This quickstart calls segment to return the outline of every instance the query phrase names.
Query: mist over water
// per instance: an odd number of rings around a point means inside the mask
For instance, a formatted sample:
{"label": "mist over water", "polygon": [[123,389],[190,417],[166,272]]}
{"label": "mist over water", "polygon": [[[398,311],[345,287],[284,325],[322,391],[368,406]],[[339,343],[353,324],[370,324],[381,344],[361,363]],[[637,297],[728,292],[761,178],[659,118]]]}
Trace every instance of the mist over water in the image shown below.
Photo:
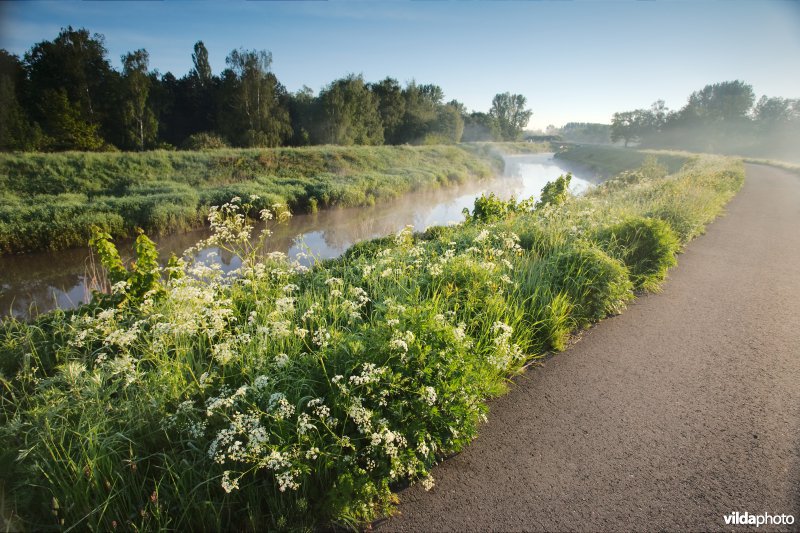
{"label": "mist over water", "polygon": [[[273,235],[268,239],[266,252],[280,251],[308,266],[316,260],[338,257],[356,242],[394,233],[409,225],[420,232],[431,226],[462,222],[464,208],[472,209],[476,197],[492,192],[504,199],[539,196],[545,184],[572,170],[571,191],[578,195],[597,182],[590,173],[567,167],[565,162],[554,160],[551,153],[506,157],[503,175],[487,180],[431,191],[419,191],[370,207],[323,210],[315,214],[300,214],[292,217],[288,223],[273,227]],[[91,294],[86,280],[91,264],[91,255],[88,249],[81,248],[53,253],[43,253],[20,256],[0,257],[0,316],[14,315],[22,318],[57,308],[70,309],[88,300]],[[207,228],[160,238],[156,241],[163,262],[173,253],[179,255],[209,234]],[[239,258],[215,248],[202,250],[196,257],[199,261],[217,261],[225,272],[235,269],[241,265]],[[117,243],[123,258],[130,256],[131,240]],[[262,228],[257,226],[254,235]]]}

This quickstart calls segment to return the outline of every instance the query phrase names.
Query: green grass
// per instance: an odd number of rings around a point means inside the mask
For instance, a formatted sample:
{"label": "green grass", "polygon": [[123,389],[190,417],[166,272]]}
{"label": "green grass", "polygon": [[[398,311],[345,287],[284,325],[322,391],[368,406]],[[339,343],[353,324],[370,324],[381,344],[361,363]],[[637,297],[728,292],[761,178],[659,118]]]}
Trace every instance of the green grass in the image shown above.
{"label": "green grass", "polygon": [[[246,259],[235,279],[198,264],[174,268],[168,281],[159,282],[147,240],[140,239],[140,260],[134,273],[114,268],[115,292],[71,312],[56,311],[28,323],[7,319],[0,328],[0,505],[5,523],[28,529],[308,530],[335,525],[356,528],[392,511],[392,489],[407,481],[432,485],[431,465],[470,443],[487,413],[486,400],[505,391],[508,378],[548,350],[563,350],[571,333],[623,308],[637,290],[657,290],[677,250],[720,212],[744,181],[742,162],[719,158],[692,158],[678,173],[666,174],[653,164],[557,205],[502,210],[506,216],[487,224],[476,217],[458,226],[432,228],[420,235],[407,231],[359,246],[342,258],[305,270],[274,254],[265,258],[240,240],[211,239]],[[218,226],[242,229],[241,206],[235,204],[213,213]]]}
{"label": "green grass", "polygon": [[318,147],[265,149],[225,149],[195,152],[13,154],[0,154],[0,253],[21,253],[39,250],[55,250],[86,245],[92,225],[98,225],[116,237],[132,237],[140,227],[151,237],[186,230],[203,225],[210,206],[223,204],[238,196],[245,199],[261,197],[253,202],[254,213],[275,203],[286,203],[295,213],[330,207],[370,205],[420,188],[434,188],[490,176],[503,167],[494,149],[451,146]]}
{"label": "green grass", "polygon": [[[631,148],[625,148],[610,146],[565,144],[555,155],[557,159],[578,165],[589,170],[599,176],[604,177],[614,176],[622,172],[634,169],[643,165],[649,153]],[[688,154],[672,152],[658,153],[658,160],[670,173],[678,171],[688,158]]]}

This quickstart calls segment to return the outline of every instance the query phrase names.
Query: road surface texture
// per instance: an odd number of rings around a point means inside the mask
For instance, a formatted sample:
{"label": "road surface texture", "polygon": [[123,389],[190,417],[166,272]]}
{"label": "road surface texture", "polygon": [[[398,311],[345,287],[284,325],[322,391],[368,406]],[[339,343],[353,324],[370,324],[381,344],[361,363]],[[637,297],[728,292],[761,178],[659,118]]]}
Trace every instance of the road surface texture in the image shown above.
{"label": "road surface texture", "polygon": [[796,524],[776,529],[800,531],[800,215],[800,176],[770,167],[747,165],[744,189],[728,204],[727,213],[709,226],[706,234],[689,244],[660,293],[642,296],[621,315],[605,320],[588,331],[575,345],[518,378],[509,394],[492,402],[489,420],[476,440],[462,453],[433,468],[436,487],[427,493],[418,484],[400,493],[399,514],[374,526],[380,531],[657,530],[746,530],[746,526],[726,526],[722,516],[734,511],[794,515]]}

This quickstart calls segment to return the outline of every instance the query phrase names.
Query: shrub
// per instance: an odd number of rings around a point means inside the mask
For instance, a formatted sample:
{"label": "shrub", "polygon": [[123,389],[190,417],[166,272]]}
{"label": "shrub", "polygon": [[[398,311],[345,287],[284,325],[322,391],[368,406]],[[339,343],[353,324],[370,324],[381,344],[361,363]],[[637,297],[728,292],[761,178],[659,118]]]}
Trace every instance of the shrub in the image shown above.
{"label": "shrub", "polygon": [[599,231],[596,238],[601,248],[611,256],[619,260],[627,266],[635,288],[650,291],[656,291],[665,277],[668,269],[676,264],[675,254],[679,251],[680,243],[675,233],[667,223],[658,219],[639,217],[630,217],[623,221]]}
{"label": "shrub", "polygon": [[194,150],[198,151],[205,150],[212,150],[226,148],[230,147],[228,143],[220,136],[216,134],[208,132],[202,132],[200,133],[192,134],[182,143],[182,148],[188,150]]}
{"label": "shrub", "polygon": [[542,196],[540,200],[536,205],[537,208],[547,205],[557,206],[565,203],[569,195],[569,186],[572,176],[570,172],[568,174],[559,176],[556,180],[547,183],[542,190]]}
{"label": "shrub", "polygon": [[563,293],[574,305],[574,316],[578,325],[584,326],[601,319],[610,314],[622,312],[626,302],[632,298],[632,286],[625,266],[595,246],[578,243],[553,253],[534,264],[526,280],[529,287],[541,284],[549,288],[552,294]]}

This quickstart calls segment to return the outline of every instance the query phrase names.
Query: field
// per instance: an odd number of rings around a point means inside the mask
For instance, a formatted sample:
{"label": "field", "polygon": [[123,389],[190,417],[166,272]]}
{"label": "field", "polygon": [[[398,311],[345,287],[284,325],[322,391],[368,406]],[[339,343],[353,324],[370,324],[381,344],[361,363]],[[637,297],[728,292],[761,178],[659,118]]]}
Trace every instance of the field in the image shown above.
{"label": "field", "polygon": [[[89,153],[79,152],[52,154],[0,154],[0,254],[11,254],[42,250],[56,250],[87,245],[92,225],[100,226],[114,237],[135,237],[138,227],[152,237],[203,226],[211,206],[220,206],[235,197],[253,198],[251,215],[276,203],[286,203],[293,212],[307,212],[330,207],[370,205],[420,188],[433,188],[491,176],[503,167],[495,145],[445,146],[320,147],[264,149],[227,149],[198,152]],[[541,144],[516,147],[510,144],[509,150],[545,151],[549,145]]]}
{"label": "field", "polygon": [[[108,271],[113,291],[74,311],[50,313],[29,324],[7,319],[0,330],[0,501],[4,528],[307,530],[334,525],[355,528],[392,511],[392,490],[405,482],[434,486],[429,470],[434,463],[470,443],[487,413],[486,400],[503,392],[509,378],[545,352],[563,350],[571,334],[608,315],[621,312],[637,291],[657,291],[680,249],[719,213],[744,182],[742,162],[719,157],[692,157],[674,174],[650,157],[638,171],[628,171],[577,199],[567,195],[565,178],[552,183],[539,202],[506,203],[491,197],[479,200],[470,218],[459,226],[432,228],[421,234],[406,232],[354,246],[344,257],[306,269],[275,253],[263,263],[246,239],[255,209],[246,196],[210,212],[215,242],[246,259],[237,276],[225,276],[209,265],[174,262],[161,271],[151,242],[140,236],[136,268],[126,271],[107,235],[96,234],[93,242]],[[285,207],[270,207],[259,215],[277,225],[289,214]]]}

